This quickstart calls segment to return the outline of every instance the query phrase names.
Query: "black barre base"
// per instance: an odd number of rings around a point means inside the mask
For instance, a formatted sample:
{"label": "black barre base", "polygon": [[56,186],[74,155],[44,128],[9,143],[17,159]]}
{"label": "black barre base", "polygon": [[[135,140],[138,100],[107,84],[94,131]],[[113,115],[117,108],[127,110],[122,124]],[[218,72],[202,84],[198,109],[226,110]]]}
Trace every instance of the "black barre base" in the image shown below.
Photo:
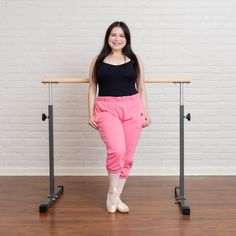
{"label": "black barre base", "polygon": [[45,201],[41,204],[40,204],[39,208],[39,212],[42,213],[47,212],[48,210],[59,197],[63,194],[64,188],[63,186],[58,186],[58,191],[52,196],[48,196],[47,200],[46,198]]}
{"label": "black barre base", "polygon": [[184,199],[180,199],[180,189],[179,187],[175,187],[175,196],[177,200],[177,203],[181,205],[180,206],[182,210],[182,214],[185,215],[190,215],[190,208],[185,198]]}

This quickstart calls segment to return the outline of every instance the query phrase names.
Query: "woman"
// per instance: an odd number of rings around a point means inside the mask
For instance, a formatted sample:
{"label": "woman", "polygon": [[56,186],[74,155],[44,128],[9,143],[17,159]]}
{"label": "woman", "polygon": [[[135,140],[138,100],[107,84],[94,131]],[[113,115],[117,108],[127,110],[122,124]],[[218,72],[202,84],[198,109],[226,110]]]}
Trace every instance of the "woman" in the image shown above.
{"label": "woman", "polygon": [[[122,192],[133,163],[134,152],[143,127],[147,127],[151,122],[148,114],[146,92],[144,84],[144,74],[143,63],[140,57],[133,52],[131,48],[131,41],[129,29],[124,22],[114,22],[108,28],[105,35],[104,45],[99,55],[94,58],[91,64],[89,74],[89,88],[88,95],[89,117],[89,125],[98,130],[102,139],[106,146],[107,153],[106,166],[108,172],[109,182],[106,204],[108,212],[113,214],[117,210],[120,212],[129,212],[129,207],[119,198]],[[96,96],[97,92],[97,85],[99,89],[98,96]]]}

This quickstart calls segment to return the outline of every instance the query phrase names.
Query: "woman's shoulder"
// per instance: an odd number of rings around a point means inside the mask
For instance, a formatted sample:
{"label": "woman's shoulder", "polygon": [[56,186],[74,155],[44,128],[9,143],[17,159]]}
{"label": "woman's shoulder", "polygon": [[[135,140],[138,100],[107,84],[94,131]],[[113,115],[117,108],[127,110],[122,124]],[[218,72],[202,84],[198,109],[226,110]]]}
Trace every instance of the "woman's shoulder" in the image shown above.
{"label": "woman's shoulder", "polygon": [[96,62],[97,59],[99,55],[97,55],[93,57],[92,62]]}
{"label": "woman's shoulder", "polygon": [[139,63],[139,64],[143,64],[143,61],[141,55],[138,53],[134,53]]}
{"label": "woman's shoulder", "polygon": [[134,53],[138,60],[142,58],[140,54],[141,53]]}
{"label": "woman's shoulder", "polygon": [[94,56],[90,64],[92,68],[94,66],[97,60],[98,56],[97,54],[96,56]]}

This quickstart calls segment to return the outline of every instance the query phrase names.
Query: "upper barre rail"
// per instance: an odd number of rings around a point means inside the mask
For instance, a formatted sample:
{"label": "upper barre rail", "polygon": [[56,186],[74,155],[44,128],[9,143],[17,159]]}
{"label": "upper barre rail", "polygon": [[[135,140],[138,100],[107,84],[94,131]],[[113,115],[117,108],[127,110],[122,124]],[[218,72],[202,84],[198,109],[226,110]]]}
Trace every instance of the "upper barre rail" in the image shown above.
{"label": "upper barre rail", "polygon": [[[143,81],[146,83],[190,83],[192,82],[192,78],[186,77],[179,77],[181,78],[173,77],[169,77],[163,78],[165,77],[161,77],[157,78],[148,78]],[[89,81],[89,79],[87,78],[46,78],[41,80],[41,83],[88,83]]]}

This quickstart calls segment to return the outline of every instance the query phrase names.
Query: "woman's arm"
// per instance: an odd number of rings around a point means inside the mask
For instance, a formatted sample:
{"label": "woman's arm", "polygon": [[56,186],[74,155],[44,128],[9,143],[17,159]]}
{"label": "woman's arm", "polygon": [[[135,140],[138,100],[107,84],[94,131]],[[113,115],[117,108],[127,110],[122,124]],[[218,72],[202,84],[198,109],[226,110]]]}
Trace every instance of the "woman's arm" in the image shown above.
{"label": "woman's arm", "polygon": [[143,62],[140,56],[136,54],[137,59],[138,59],[140,70],[140,76],[137,83],[137,89],[141,97],[143,104],[144,108],[145,122],[143,126],[144,127],[150,126],[151,120],[149,116],[147,104],[147,100],[146,89],[144,83],[144,67]]}
{"label": "woman's arm", "polygon": [[97,84],[93,81],[92,76],[93,69],[96,61],[97,59],[97,55],[92,61],[90,66],[89,73],[89,80],[88,97],[88,124],[94,128],[97,129],[97,125],[95,121],[94,120],[93,114],[95,101],[96,97],[97,88]]}

